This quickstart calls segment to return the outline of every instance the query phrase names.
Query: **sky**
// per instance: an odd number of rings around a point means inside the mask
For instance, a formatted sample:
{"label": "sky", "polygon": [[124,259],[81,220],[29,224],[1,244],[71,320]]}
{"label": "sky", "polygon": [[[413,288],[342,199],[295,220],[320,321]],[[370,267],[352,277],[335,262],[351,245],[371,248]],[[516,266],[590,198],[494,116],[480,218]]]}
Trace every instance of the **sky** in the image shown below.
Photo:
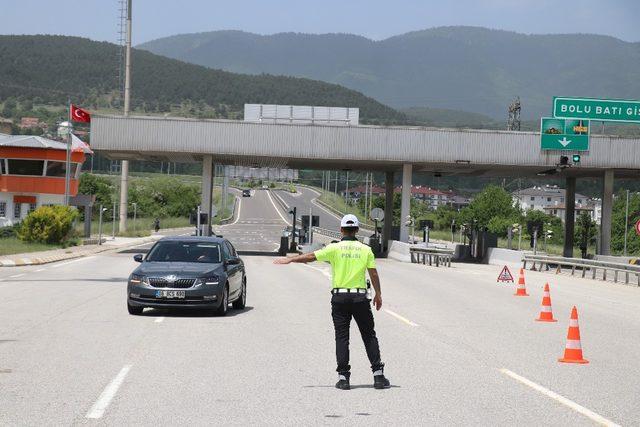
{"label": "sky", "polygon": [[[326,33],[336,32],[357,34],[378,40],[411,31],[440,26],[468,25],[515,31],[530,34],[571,33],[590,33],[607,35],[634,42],[640,42],[640,0],[322,0],[178,0],[133,0],[133,45],[175,34],[220,30],[241,30],[261,34],[271,34],[281,32]],[[118,8],[119,0],[0,0],[0,34],[60,34],[87,37],[95,40],[116,42],[117,38]]]}

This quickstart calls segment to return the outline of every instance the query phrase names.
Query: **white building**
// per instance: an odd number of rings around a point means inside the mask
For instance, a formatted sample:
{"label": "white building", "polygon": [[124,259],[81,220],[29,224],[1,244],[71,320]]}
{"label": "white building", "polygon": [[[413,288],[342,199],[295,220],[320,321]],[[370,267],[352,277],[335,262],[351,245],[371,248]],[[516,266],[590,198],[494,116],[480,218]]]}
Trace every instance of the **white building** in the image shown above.
{"label": "white building", "polygon": [[[536,186],[513,192],[512,196],[514,200],[524,211],[532,209],[539,210],[558,217],[564,222],[566,206],[565,207],[566,190],[560,188],[556,185],[547,185],[545,186]],[[576,216],[583,212],[588,212],[592,219],[600,224],[601,214],[601,202],[597,199],[591,199],[584,195],[577,193],[575,195],[575,210]]]}

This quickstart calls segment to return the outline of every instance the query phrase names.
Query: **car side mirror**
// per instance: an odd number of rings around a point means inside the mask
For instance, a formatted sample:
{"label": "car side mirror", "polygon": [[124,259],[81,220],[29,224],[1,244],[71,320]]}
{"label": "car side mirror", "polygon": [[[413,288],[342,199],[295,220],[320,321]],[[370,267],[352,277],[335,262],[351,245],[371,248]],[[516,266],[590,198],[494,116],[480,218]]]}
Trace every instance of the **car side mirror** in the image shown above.
{"label": "car side mirror", "polygon": [[134,260],[135,261],[141,263],[143,262],[143,255],[141,254],[136,254],[136,256],[135,254],[133,258]]}
{"label": "car side mirror", "polygon": [[226,260],[225,259],[224,264],[225,266],[232,265],[236,265],[240,263],[240,260],[237,258],[231,258]]}

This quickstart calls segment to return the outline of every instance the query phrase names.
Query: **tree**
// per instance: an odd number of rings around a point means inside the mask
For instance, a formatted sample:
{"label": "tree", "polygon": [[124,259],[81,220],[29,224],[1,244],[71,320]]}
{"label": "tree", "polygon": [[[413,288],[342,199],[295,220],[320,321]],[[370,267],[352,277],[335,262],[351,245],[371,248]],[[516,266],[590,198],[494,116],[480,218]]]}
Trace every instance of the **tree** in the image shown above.
{"label": "tree", "polygon": [[597,224],[592,219],[590,215],[586,212],[582,212],[578,217],[576,221],[574,236],[575,241],[580,247],[582,252],[582,256],[586,257],[587,252],[589,245],[595,244],[595,237],[597,233]]}
{"label": "tree", "polygon": [[16,111],[17,103],[15,99],[16,98],[11,97],[6,99],[4,103],[2,112],[2,116],[9,118],[13,117]]}
{"label": "tree", "polygon": [[25,100],[20,103],[20,107],[23,113],[27,113],[32,111],[33,109],[33,104],[32,100],[28,99],[26,100]]}
{"label": "tree", "polygon": [[487,229],[491,232],[501,236],[506,236],[508,225],[520,221],[520,211],[515,205],[511,195],[501,187],[494,185],[489,185],[480,193],[476,196],[469,206],[462,209],[459,216],[462,223],[473,224],[481,229]]}
{"label": "tree", "polygon": [[91,174],[87,173],[83,173],[80,178],[79,189],[79,194],[96,195],[96,205],[111,206],[113,202],[114,187],[109,179]]}
{"label": "tree", "polygon": [[559,243],[563,241],[563,225],[561,219],[556,216],[547,214],[543,211],[540,210],[530,209],[525,214],[524,220],[525,224],[525,229],[531,241],[531,247],[533,244],[533,238],[534,230],[537,226],[538,232],[538,242],[542,241],[544,239],[544,235],[549,229],[553,232],[550,240],[548,241],[555,243]]}
{"label": "tree", "polygon": [[[623,254],[624,246],[625,225],[626,203],[626,191],[621,190],[615,197],[612,214],[612,227],[611,248],[613,252]],[[636,193],[631,193],[629,199],[629,213],[627,233],[627,254],[640,254],[640,237],[635,232],[633,228],[635,224],[640,218],[640,194]]]}

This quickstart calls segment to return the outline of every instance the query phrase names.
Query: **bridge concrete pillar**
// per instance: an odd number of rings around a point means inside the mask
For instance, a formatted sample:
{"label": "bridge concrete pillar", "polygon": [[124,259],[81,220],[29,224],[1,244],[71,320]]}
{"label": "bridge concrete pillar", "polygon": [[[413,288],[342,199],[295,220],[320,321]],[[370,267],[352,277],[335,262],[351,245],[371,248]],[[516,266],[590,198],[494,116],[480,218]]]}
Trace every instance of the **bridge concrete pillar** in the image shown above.
{"label": "bridge concrete pillar", "polygon": [[405,226],[406,219],[410,214],[410,201],[411,195],[412,173],[412,164],[404,164],[403,167],[402,186],[401,201],[400,235],[400,241],[407,242],[409,237],[409,227]]}
{"label": "bridge concrete pillar", "polygon": [[603,189],[601,223],[600,254],[605,255],[610,255],[611,251],[611,239],[612,217],[613,200],[614,180],[614,170],[606,170],[604,174]]}
{"label": "bridge concrete pillar", "polygon": [[[574,236],[575,222],[575,203],[576,181],[576,177],[567,177],[566,180],[565,209],[565,219],[564,238],[563,257],[573,257]],[[546,239],[546,236],[539,236],[541,237]]]}
{"label": "bridge concrete pillar", "polygon": [[393,207],[394,173],[393,171],[387,171],[385,177],[385,209],[383,227],[383,240],[382,244],[385,251],[387,251],[389,246],[388,242],[391,240],[392,229],[393,223]]}
{"label": "bridge concrete pillar", "polygon": [[201,199],[201,212],[207,214],[208,219],[207,224],[201,224],[202,236],[211,236],[211,214],[212,200],[213,178],[213,159],[211,155],[204,155],[202,162],[202,176]]}

